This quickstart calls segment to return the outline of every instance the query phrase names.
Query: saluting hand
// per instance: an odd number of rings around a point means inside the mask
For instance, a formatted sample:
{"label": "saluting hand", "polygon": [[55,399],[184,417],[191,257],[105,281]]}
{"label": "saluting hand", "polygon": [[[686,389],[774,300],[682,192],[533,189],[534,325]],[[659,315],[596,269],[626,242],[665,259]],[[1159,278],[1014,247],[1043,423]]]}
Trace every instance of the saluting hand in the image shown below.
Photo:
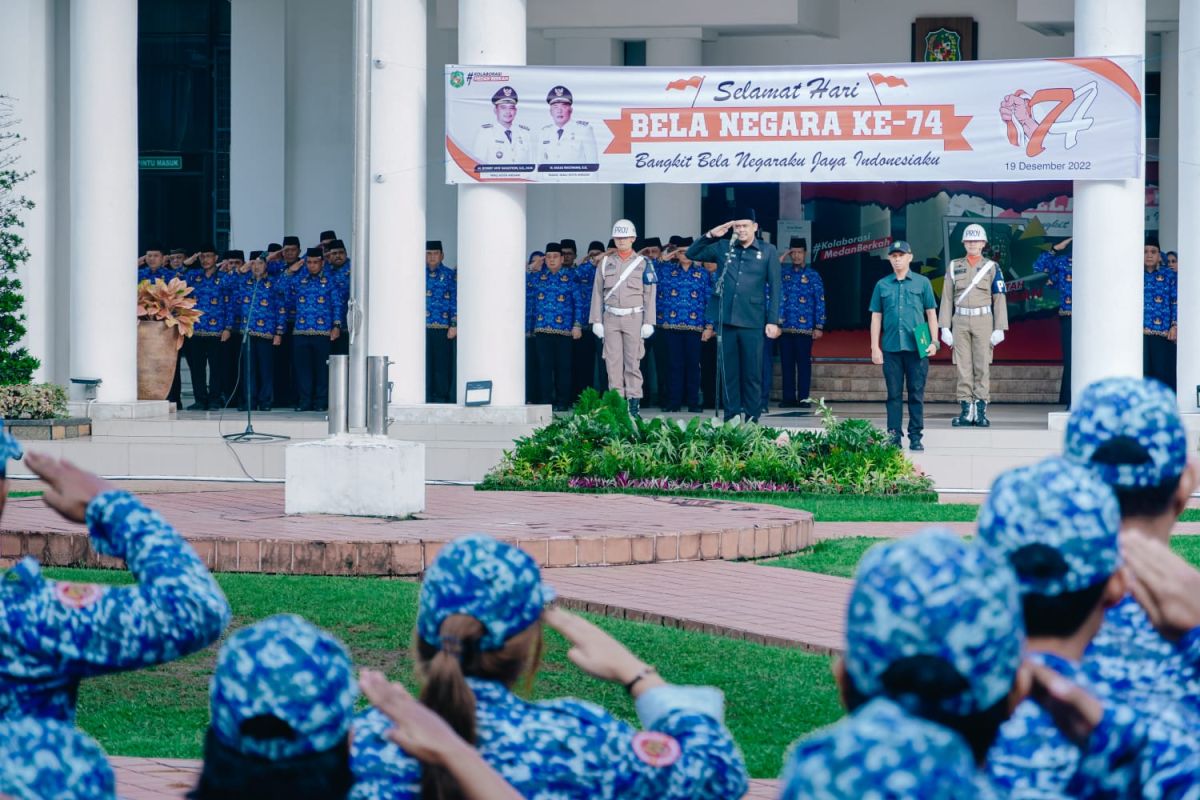
{"label": "saluting hand", "polygon": [[1030,697],[1050,715],[1061,732],[1081,749],[1085,749],[1089,739],[1103,718],[1104,708],[1100,701],[1076,684],[1045,665],[1037,664],[1028,664],[1032,671],[1033,680]]}
{"label": "saluting hand", "polygon": [[30,451],[24,456],[24,463],[48,485],[42,497],[45,504],[70,521],[85,523],[87,508],[91,501],[101,493],[117,488],[114,484],[65,460],[55,458],[42,452]]}
{"label": "saluting hand", "polygon": [[[609,634],[583,618],[557,607],[550,607],[543,612],[543,622],[566,638],[571,646],[567,654],[569,659],[582,670],[596,678],[626,684],[644,671],[647,665]],[[636,684],[637,693],[653,686],[665,684],[658,675],[648,675]]]}
{"label": "saluting hand", "polygon": [[710,230],[709,233],[710,238],[722,238],[728,234],[734,223],[733,221],[729,221]]}
{"label": "saluting hand", "polygon": [[1168,546],[1137,531],[1131,531],[1121,535],[1122,553],[1132,575],[1131,587],[1134,597],[1146,612],[1152,623],[1165,638],[1173,640],[1200,626],[1200,573],[1183,559],[1171,551]]}

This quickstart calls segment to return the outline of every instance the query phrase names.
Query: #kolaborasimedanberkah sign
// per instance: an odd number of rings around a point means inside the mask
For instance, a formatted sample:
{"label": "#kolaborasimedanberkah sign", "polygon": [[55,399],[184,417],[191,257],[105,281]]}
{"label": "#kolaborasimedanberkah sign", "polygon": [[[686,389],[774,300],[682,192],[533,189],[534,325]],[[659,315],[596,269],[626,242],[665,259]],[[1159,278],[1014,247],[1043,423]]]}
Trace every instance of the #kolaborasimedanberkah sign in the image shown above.
{"label": "#kolaborasimedanberkah sign", "polygon": [[1114,180],[1138,177],[1143,159],[1142,58],[1110,57],[855,66],[665,68],[446,66],[447,182],[658,183],[826,181],[916,181]]}

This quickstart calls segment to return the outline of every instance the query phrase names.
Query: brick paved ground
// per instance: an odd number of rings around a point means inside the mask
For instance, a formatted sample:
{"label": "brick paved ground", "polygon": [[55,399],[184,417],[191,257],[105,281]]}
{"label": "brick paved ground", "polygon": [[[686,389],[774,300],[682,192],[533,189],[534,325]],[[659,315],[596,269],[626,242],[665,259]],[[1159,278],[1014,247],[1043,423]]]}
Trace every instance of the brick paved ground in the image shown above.
{"label": "brick paved ground", "polygon": [[850,589],[850,580],[789,569],[715,560],[710,562],[624,566],[599,569],[547,570],[544,578],[557,589],[567,606],[623,618],[657,623],[774,645],[796,647],[820,653],[838,652],[843,648],[845,607]]}
{"label": "brick paved ground", "polygon": [[[764,504],[690,498],[519,492],[478,492],[466,486],[427,486],[427,510],[411,521],[319,515],[285,516],[283,487],[277,485],[156,493],[150,501],[190,540],[209,565],[216,570],[308,574],[419,575],[446,541],[465,533],[483,531],[517,543],[544,566],[584,566],[727,558],[753,558],[795,551],[811,543],[811,514]],[[4,514],[0,559],[30,554],[51,565],[92,564],[115,567],[117,562],[95,556],[86,545],[82,526],[66,522],[47,509],[39,497],[10,500]]]}

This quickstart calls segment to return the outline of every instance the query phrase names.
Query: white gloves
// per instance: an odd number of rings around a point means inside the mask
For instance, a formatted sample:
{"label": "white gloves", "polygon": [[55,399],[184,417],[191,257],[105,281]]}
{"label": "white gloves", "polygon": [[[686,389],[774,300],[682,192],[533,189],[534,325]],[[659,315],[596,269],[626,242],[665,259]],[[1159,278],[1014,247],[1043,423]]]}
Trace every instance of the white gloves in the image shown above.
{"label": "white gloves", "polygon": [[649,338],[654,332],[654,326],[650,324],[643,324],[641,327],[641,337],[644,339]]}
{"label": "white gloves", "polygon": [[1001,330],[994,330],[991,335],[990,340],[991,344],[993,347],[1001,343],[1005,340],[1005,333]]}
{"label": "white gloves", "polygon": [[948,347],[953,347],[954,338],[949,328],[942,328],[940,337],[943,343]]}
{"label": "white gloves", "polygon": [[604,328],[603,324],[599,323],[593,323],[591,327],[593,333],[597,337],[602,339],[604,335]]}

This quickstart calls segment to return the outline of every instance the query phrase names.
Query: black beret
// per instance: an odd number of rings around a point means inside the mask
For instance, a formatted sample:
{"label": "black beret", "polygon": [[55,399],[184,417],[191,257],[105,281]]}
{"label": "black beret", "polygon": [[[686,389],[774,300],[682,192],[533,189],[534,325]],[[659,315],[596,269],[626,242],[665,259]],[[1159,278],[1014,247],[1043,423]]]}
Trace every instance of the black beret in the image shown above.
{"label": "black beret", "polygon": [[607,243],[607,245],[606,249],[613,249],[616,247],[614,239],[610,238]]}
{"label": "black beret", "polygon": [[218,253],[217,248],[212,243],[208,243],[199,248],[199,253]]}
{"label": "black beret", "polygon": [[224,259],[227,260],[238,260],[245,261],[245,255],[243,250],[239,249],[230,249],[225,252]]}
{"label": "black beret", "polygon": [[278,243],[273,242],[268,245],[266,252],[275,252],[281,250],[282,246]]}
{"label": "black beret", "polygon": [[679,246],[684,248],[688,247],[694,243],[694,237],[689,236],[687,237],[680,237]]}
{"label": "black beret", "polygon": [[677,235],[673,235],[669,237],[668,246],[677,247],[681,245],[683,237]]}
{"label": "black beret", "polygon": [[1147,233],[1145,237],[1144,246],[1149,247],[1161,248],[1158,237],[1154,234]]}
{"label": "black beret", "polygon": [[545,252],[547,255],[551,253],[562,253],[562,247],[560,243],[556,242],[549,242],[545,248]]}
{"label": "black beret", "polygon": [[264,257],[265,255],[264,251],[258,250],[252,250],[250,253],[250,260],[253,261],[258,260]]}
{"label": "black beret", "polygon": [[319,236],[319,241],[324,241],[330,239],[336,239],[337,237],[335,230],[326,230],[321,232]]}
{"label": "black beret", "polygon": [[662,243],[660,237],[649,237],[644,240],[642,247],[653,247],[662,248]]}
{"label": "black beret", "polygon": [[744,220],[756,221],[756,215],[755,210],[751,207],[743,207],[735,210],[733,215],[730,219],[735,221]]}
{"label": "black beret", "polygon": [[792,248],[807,249],[807,241],[805,237],[799,237],[793,236],[791,238],[789,247]]}
{"label": "black beret", "polygon": [[343,241],[335,238],[328,243],[328,250],[342,249],[346,249]]}
{"label": "black beret", "polygon": [[594,240],[588,244],[588,252],[599,251],[603,251],[605,248],[602,242],[598,240]]}
{"label": "black beret", "polygon": [[309,247],[306,252],[306,258],[324,258],[324,254],[323,250],[319,247]]}
{"label": "black beret", "polygon": [[577,245],[575,239],[565,238],[559,242],[564,249],[568,249],[577,250]]}
{"label": "black beret", "polygon": [[151,243],[145,248],[145,252],[157,251],[158,252],[166,252],[163,246],[159,243]]}
{"label": "black beret", "polygon": [[187,254],[186,250],[179,248],[175,248],[170,251],[170,255],[174,256],[175,255],[182,255],[186,256]]}
{"label": "black beret", "polygon": [[441,240],[427,240],[426,245],[426,251],[443,251],[443,248]]}
{"label": "black beret", "polygon": [[283,246],[293,246],[300,247],[300,242],[299,237],[294,235],[286,235],[283,239]]}
{"label": "black beret", "polygon": [[647,246],[645,238],[636,237],[631,248],[635,251],[640,251]]}

